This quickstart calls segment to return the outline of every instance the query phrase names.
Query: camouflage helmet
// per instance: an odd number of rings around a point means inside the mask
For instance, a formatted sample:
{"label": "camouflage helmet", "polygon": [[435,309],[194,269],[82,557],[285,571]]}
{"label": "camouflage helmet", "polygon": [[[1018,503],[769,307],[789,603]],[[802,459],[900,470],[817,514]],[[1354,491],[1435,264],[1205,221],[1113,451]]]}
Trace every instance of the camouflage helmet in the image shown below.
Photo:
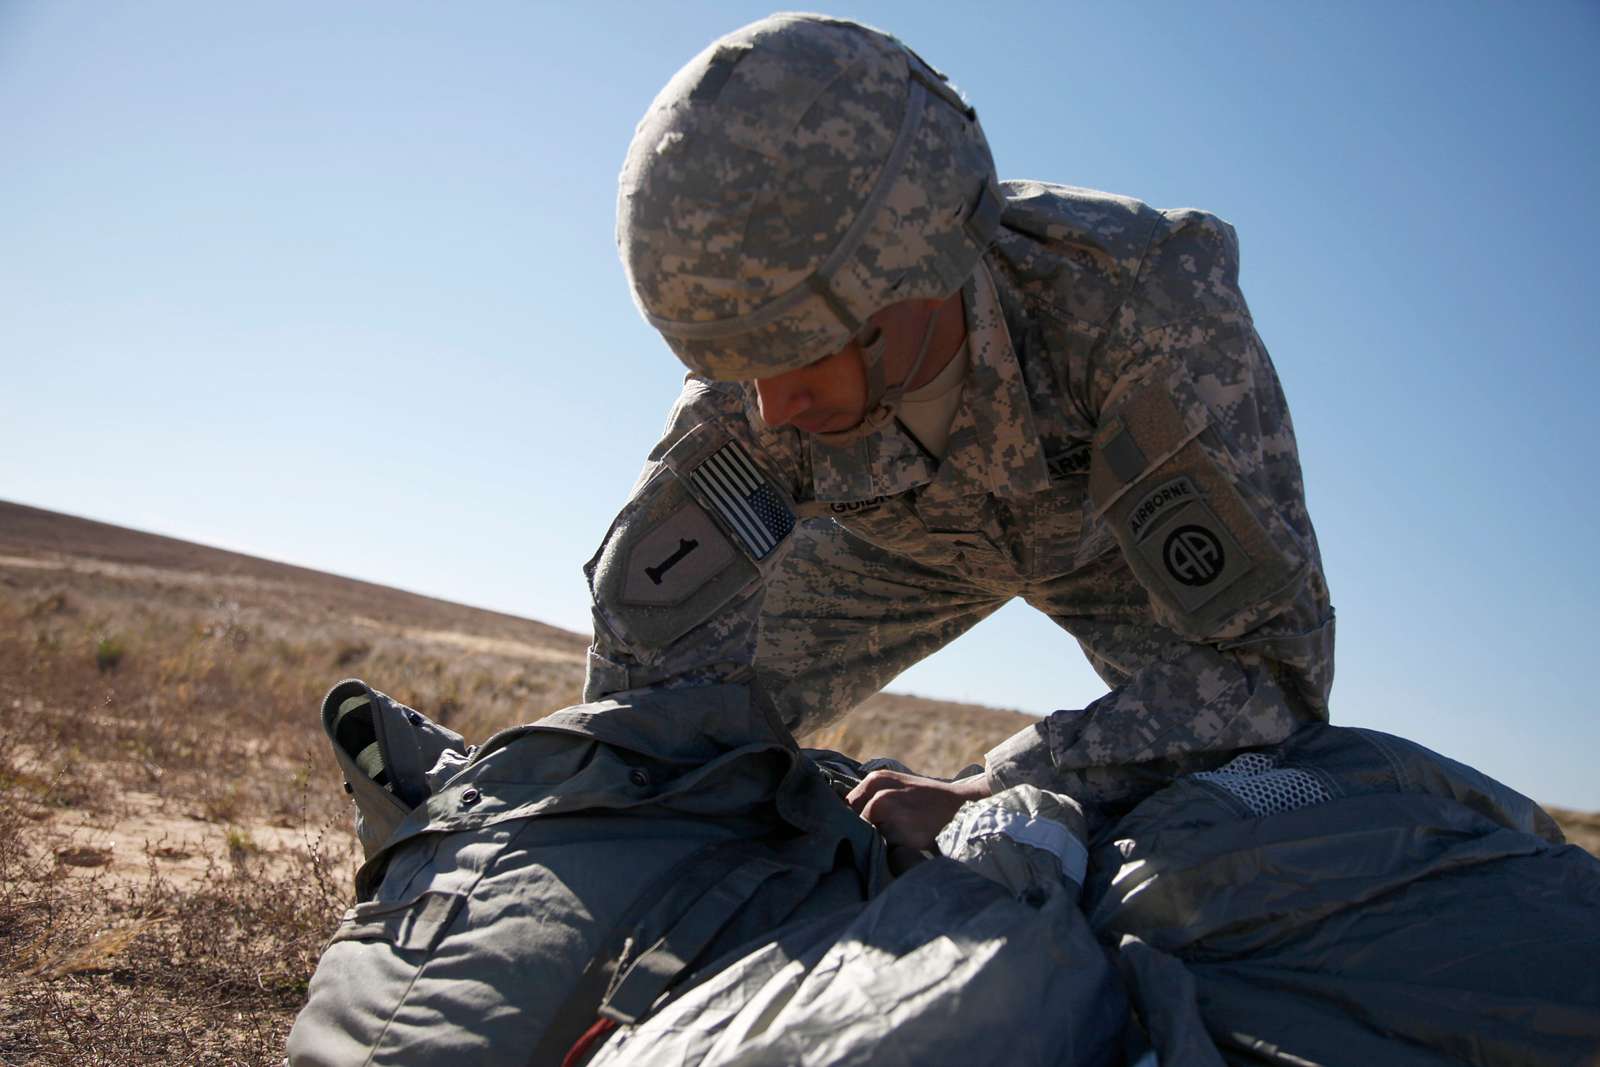
{"label": "camouflage helmet", "polygon": [[865,25],[813,15],[779,13],[714,41],[666,84],[637,127],[620,176],[617,239],[635,301],[684,364],[715,380],[766,378],[813,362],[843,348],[875,311],[906,299],[942,299],[957,291],[975,268],[998,226],[1001,198],[991,154],[975,113],[942,76],[896,39]]}

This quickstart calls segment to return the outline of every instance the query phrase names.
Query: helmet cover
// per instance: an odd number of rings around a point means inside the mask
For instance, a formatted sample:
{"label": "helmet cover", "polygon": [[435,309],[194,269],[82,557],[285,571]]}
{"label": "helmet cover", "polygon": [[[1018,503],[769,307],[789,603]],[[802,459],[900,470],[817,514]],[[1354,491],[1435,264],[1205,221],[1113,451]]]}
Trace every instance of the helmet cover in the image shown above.
{"label": "helmet cover", "polygon": [[635,301],[686,366],[716,380],[767,378],[808,364],[842,349],[876,310],[904,300],[946,298],[968,278],[997,228],[1001,201],[991,153],[975,114],[941,75],[893,37],[857,23],[814,15],[782,14],[768,17],[715,41],[680,70],[656,98],[636,129],[619,182],[617,241]]}

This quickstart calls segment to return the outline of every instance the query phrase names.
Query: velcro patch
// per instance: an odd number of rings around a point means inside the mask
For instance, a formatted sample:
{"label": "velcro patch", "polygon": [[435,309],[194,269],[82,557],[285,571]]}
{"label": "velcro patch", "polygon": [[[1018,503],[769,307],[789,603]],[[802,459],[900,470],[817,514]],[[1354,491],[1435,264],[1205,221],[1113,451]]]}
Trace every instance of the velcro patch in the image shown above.
{"label": "velcro patch", "polygon": [[704,500],[738,539],[753,559],[760,560],[773,552],[794,527],[796,519],[781,493],[768,483],[738,442],[730,440],[696,466],[689,474],[689,480]]}

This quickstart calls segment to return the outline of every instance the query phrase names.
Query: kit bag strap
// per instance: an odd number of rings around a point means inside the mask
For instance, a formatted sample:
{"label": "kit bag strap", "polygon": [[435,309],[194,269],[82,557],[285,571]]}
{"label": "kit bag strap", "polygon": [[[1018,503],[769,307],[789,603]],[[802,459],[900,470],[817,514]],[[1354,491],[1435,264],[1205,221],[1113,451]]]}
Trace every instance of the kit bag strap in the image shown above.
{"label": "kit bag strap", "polygon": [[[709,886],[675,887],[645,917],[636,929],[646,938],[657,929],[663,931],[639,951],[638,955],[619,969],[599,1008],[599,1015],[629,1025],[650,1012],[652,1005],[695,961],[702,952],[766,882],[789,868],[759,855],[739,861],[736,854],[730,857],[738,864],[730,868],[727,862],[716,864],[722,877]],[[703,884],[706,879],[700,876],[693,881]]]}
{"label": "kit bag strap", "polygon": [[643,889],[614,925],[555,1014],[529,1059],[530,1067],[555,1067],[600,1017],[602,1004],[638,958],[661,939],[660,928],[672,926],[701,896],[749,858],[749,850],[760,847],[747,840],[713,842],[690,853]]}

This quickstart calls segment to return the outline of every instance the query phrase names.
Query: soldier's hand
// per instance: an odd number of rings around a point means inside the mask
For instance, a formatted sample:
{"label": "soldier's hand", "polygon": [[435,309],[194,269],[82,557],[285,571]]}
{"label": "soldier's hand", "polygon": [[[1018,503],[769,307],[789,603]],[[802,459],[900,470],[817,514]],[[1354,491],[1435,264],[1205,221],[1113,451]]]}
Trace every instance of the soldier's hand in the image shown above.
{"label": "soldier's hand", "polygon": [[870,773],[851,791],[846,800],[854,811],[876,827],[890,844],[926,850],[931,849],[938,834],[963,804],[989,795],[986,775],[980,774],[952,783],[889,770],[878,770]]}

